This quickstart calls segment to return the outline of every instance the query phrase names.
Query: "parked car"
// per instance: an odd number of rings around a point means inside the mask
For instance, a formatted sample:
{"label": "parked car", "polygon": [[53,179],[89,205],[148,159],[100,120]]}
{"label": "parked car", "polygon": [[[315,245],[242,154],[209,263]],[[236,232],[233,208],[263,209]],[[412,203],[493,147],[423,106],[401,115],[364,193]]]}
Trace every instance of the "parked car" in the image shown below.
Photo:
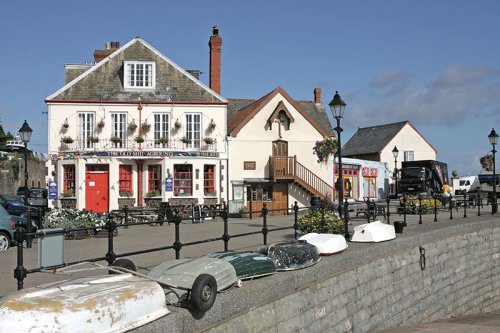
{"label": "parked car", "polygon": [[[26,218],[19,216],[14,216],[10,215],[4,207],[0,204],[0,251],[4,251],[8,249],[11,245],[14,238],[15,225],[20,222],[21,223],[26,224],[27,221]],[[37,228],[35,224],[32,224],[32,232],[35,232]]]}
{"label": "parked car", "polygon": [[0,205],[7,210],[8,214],[13,216],[27,218],[27,213],[28,209],[31,209],[31,216],[34,223],[39,224],[40,218],[40,209],[36,207],[31,207],[25,204],[24,198],[20,196],[9,194],[0,195]]}
{"label": "parked car", "polygon": [[21,187],[18,187],[16,194],[20,196],[24,196],[25,194],[25,192],[29,191],[29,188],[28,188],[24,186],[19,186]]}
{"label": "parked car", "polygon": [[0,196],[0,204],[5,207],[8,203],[9,204],[20,206],[24,206],[25,204],[24,197],[22,196],[17,195],[13,194],[3,194],[1,195]]}
{"label": "parked car", "polygon": [[48,205],[48,193],[47,189],[43,188],[30,188],[28,194],[27,202],[28,200],[28,205],[36,207],[47,207]]}

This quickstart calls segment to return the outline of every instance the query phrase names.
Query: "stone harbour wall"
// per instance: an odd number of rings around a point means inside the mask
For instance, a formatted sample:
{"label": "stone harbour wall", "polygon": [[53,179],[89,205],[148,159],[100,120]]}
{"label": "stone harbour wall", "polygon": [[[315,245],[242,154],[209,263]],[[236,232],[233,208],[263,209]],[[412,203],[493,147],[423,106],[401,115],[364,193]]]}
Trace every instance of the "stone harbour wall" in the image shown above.
{"label": "stone harbour wall", "polygon": [[[213,308],[200,319],[194,319],[188,311],[170,306],[171,314],[137,330],[147,332],[167,330],[171,332],[193,332],[197,331],[220,332],[365,332],[392,327],[428,322],[453,316],[500,310],[500,216],[489,216],[480,221],[442,222],[433,224],[409,226],[396,240],[377,244],[349,243],[349,248],[342,254],[323,258],[317,265],[300,271],[280,272],[272,276],[244,283],[242,288],[235,289],[219,294]],[[425,263],[421,256],[422,250],[425,255]]]}

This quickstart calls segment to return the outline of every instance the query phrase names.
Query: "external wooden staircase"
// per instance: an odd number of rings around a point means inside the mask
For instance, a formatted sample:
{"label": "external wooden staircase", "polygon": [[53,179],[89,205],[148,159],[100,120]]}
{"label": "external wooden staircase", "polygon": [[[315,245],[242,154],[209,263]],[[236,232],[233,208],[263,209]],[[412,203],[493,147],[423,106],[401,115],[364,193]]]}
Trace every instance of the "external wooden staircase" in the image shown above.
{"label": "external wooden staircase", "polygon": [[329,192],[331,196],[334,193],[333,188],[310,170],[300,163],[297,160],[296,156],[273,157],[269,157],[270,175],[274,181],[292,181],[298,185],[313,196],[318,196],[323,197]]}

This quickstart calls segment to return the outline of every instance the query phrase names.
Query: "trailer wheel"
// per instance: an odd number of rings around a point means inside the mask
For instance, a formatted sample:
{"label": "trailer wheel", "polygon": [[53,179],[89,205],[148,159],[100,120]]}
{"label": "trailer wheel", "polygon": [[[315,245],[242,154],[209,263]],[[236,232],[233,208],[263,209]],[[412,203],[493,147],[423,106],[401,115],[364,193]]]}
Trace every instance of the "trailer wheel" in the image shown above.
{"label": "trailer wheel", "polygon": [[217,283],[215,279],[212,275],[206,274],[200,274],[195,280],[192,287],[191,294],[191,306],[195,311],[204,312],[208,311],[213,305],[215,301],[217,292]]}
{"label": "trailer wheel", "polygon": [[[131,260],[122,258],[120,259],[115,260],[111,266],[124,268],[128,269],[132,271],[137,271],[135,264],[131,261]],[[109,271],[109,274],[119,274],[113,271]]]}

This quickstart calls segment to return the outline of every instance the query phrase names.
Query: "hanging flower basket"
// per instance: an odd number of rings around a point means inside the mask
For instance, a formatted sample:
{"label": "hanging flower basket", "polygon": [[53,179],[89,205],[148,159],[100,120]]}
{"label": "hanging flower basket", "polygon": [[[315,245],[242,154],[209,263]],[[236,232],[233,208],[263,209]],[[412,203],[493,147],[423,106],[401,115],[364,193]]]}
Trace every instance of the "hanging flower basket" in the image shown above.
{"label": "hanging flower basket", "polygon": [[142,131],[145,132],[149,132],[151,127],[151,124],[147,123],[148,122],[143,122],[141,126]]}
{"label": "hanging flower basket", "polygon": [[174,128],[177,130],[179,130],[182,126],[180,122],[178,121],[180,120],[176,120],[174,124]]}
{"label": "hanging flower basket", "polygon": [[156,144],[167,144],[168,142],[168,138],[164,137],[161,137],[156,140],[155,141]]}
{"label": "hanging flower basket", "polygon": [[190,139],[187,137],[182,137],[181,140],[183,143],[187,144],[191,143],[191,139]]}
{"label": "hanging flower basket", "polygon": [[215,122],[213,122],[213,120],[209,123],[208,128],[208,130],[211,131],[215,130],[216,126]]}
{"label": "hanging flower basket", "polygon": [[68,144],[70,144],[74,142],[73,138],[69,136],[63,136],[65,137],[61,137],[63,138],[61,139],[63,143]]}
{"label": "hanging flower basket", "polygon": [[92,143],[97,143],[99,142],[99,138],[95,136],[91,136],[87,138],[87,142]]}
{"label": "hanging flower basket", "polygon": [[212,144],[216,141],[212,138],[210,137],[205,137],[204,140],[204,142],[208,145]]}
{"label": "hanging flower basket", "polygon": [[337,149],[337,140],[331,137],[324,137],[322,141],[316,141],[315,145],[313,148],[313,154],[315,154],[318,158],[318,163],[322,163],[327,164],[329,159],[330,155],[332,156],[336,153]]}
{"label": "hanging flower basket", "polygon": [[128,124],[127,130],[131,133],[133,133],[137,128],[137,124],[136,124],[133,122],[132,122]]}
{"label": "hanging flower basket", "polygon": [[104,120],[101,119],[97,124],[97,128],[100,129],[104,128],[105,124]]}
{"label": "hanging flower basket", "polygon": [[143,143],[144,142],[144,138],[142,136],[138,136],[134,138],[135,142],[139,143]]}
{"label": "hanging flower basket", "polygon": [[69,128],[69,124],[67,120],[67,119],[66,117],[65,121],[62,126],[63,129],[68,129]]}
{"label": "hanging flower basket", "polygon": [[480,163],[482,167],[485,171],[492,171],[493,169],[493,155],[491,154],[486,154],[480,158]]}
{"label": "hanging flower basket", "polygon": [[117,144],[121,142],[121,138],[117,136],[112,136],[110,139],[111,142],[115,144]]}

